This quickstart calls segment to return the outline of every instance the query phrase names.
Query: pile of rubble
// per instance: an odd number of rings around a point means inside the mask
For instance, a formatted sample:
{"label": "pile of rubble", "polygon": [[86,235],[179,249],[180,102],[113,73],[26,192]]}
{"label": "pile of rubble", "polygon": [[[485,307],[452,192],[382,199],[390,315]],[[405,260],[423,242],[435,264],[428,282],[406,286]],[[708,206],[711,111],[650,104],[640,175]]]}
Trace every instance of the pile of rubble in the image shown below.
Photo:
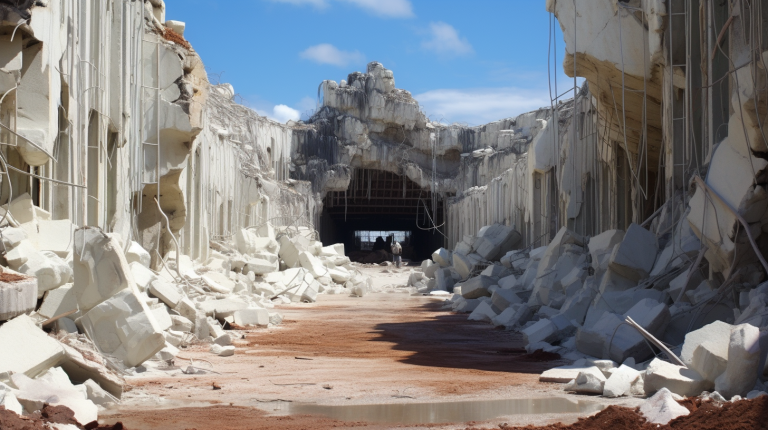
{"label": "pile of rubble", "polygon": [[748,265],[732,272],[727,280],[720,282],[717,275],[709,276],[700,241],[686,222],[678,222],[660,237],[637,224],[631,224],[627,231],[610,230],[590,238],[580,236],[563,227],[548,246],[532,249],[515,249],[522,235],[510,227],[498,224],[483,227],[476,236],[465,236],[453,251],[441,248],[422,264],[422,273],[412,274],[409,284],[424,293],[452,295],[445,303],[445,309],[469,313],[469,320],[483,321],[523,333],[528,353],[540,350],[559,354],[574,364],[549,370],[540,376],[542,381],[566,383],[565,390],[599,394],[610,397],[651,394],[663,388],[682,396],[698,395],[703,391],[717,390],[724,397],[755,395],[764,388],[758,377],[762,376],[766,361],[759,344],[760,328],[766,326],[768,282],[763,283],[761,268]]}
{"label": "pile of rubble", "polygon": [[39,411],[45,404],[62,405],[72,409],[78,422],[87,424],[97,419],[98,407],[119,401],[125,376],[142,372],[148,367],[172,364],[180,349],[198,341],[212,344],[211,352],[224,356],[235,354],[231,336],[224,328],[273,325],[282,322],[282,316],[273,310],[276,304],[295,302],[314,302],[319,293],[350,293],[361,296],[370,291],[371,280],[356,270],[344,253],[343,243],[326,247],[312,239],[316,233],[308,228],[264,226],[238,231],[232,244],[211,243],[217,249],[203,265],[184,255],[167,254],[159,271],[150,270],[150,254],[136,242],[124,243],[121,237],[94,227],[77,228],[68,220],[54,221],[24,194],[3,210],[4,225],[0,230],[4,255],[0,272],[0,346],[0,389],[0,405],[19,414]]}

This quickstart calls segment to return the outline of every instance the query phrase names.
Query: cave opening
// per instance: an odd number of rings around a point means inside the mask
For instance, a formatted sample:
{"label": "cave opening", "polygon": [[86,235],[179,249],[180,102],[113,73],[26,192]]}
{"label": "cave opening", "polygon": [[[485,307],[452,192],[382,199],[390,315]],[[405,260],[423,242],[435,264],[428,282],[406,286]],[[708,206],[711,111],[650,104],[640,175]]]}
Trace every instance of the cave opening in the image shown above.
{"label": "cave opening", "polygon": [[[443,246],[445,238],[442,233],[445,216],[444,211],[444,196],[421,188],[418,184],[404,176],[386,171],[370,169],[354,169],[347,191],[331,191],[326,194],[321,219],[320,235],[324,246],[336,243],[344,243],[347,253],[354,261],[362,261],[374,251],[383,248],[388,252],[392,239],[399,241],[403,247],[403,259],[419,262],[430,257],[433,251]],[[387,245],[374,246],[379,236]]]}

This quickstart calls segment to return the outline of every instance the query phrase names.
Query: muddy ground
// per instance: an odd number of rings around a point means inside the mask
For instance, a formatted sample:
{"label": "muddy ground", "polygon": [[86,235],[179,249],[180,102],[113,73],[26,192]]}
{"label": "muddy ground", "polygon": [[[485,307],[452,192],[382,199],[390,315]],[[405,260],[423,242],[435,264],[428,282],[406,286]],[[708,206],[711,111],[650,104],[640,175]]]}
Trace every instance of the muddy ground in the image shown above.
{"label": "muddy ground", "polygon": [[[279,310],[284,316],[283,324],[275,328],[243,331],[234,357],[218,357],[208,352],[209,346],[199,345],[183,349],[173,367],[128,378],[129,389],[119,407],[102,415],[101,423],[122,422],[129,429],[216,429],[392,428],[396,423],[373,423],[356,419],[335,420],[321,415],[296,414],[295,410],[308,411],[307,406],[394,404],[408,405],[429,402],[551,398],[557,396],[598,403],[596,408],[615,403],[633,408],[640,403],[639,399],[608,400],[595,397],[564,395],[559,384],[538,383],[538,374],[563,362],[540,361],[525,354],[521,334],[495,329],[490,324],[467,321],[467,314],[454,314],[441,310],[442,299],[391,292],[371,294],[363,298],[320,294],[317,303],[280,306]],[[539,407],[536,412],[484,420],[466,420],[467,414],[450,414],[450,421],[423,426],[408,424],[405,428],[464,428],[469,426],[494,427],[501,425],[543,425],[561,421],[571,423],[584,413],[553,414],[545,407]],[[406,284],[409,269],[394,269],[373,266],[365,269],[377,286]],[[207,374],[185,374],[180,370],[190,365],[215,372]],[[400,413],[413,415],[410,409]]]}

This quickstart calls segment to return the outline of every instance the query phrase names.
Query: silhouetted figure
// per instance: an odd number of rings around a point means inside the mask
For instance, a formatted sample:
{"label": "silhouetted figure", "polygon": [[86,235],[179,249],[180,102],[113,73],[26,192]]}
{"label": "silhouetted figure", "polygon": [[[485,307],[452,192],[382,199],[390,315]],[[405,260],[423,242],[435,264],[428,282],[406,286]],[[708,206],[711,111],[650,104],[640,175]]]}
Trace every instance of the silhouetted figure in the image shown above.
{"label": "silhouetted figure", "polygon": [[402,252],[402,247],[399,242],[395,241],[394,240],[392,246],[391,244],[391,249],[395,263],[397,268],[400,268],[402,260],[401,256]]}
{"label": "silhouetted figure", "polygon": [[380,236],[376,238],[376,239],[372,249],[373,251],[382,250],[387,250],[388,246],[384,239]]}

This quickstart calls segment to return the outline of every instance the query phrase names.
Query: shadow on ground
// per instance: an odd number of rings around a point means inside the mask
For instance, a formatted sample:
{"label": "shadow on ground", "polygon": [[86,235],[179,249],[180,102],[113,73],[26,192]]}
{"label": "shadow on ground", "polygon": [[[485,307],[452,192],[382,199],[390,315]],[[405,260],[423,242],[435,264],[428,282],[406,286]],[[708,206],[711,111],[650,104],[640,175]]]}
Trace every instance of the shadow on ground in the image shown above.
{"label": "shadow on ground", "polygon": [[484,371],[520,373],[540,373],[547,369],[560,365],[560,361],[542,361],[538,358],[526,354],[522,335],[516,332],[496,328],[485,322],[467,321],[467,314],[444,314],[441,310],[441,303],[433,302],[409,310],[419,309],[424,314],[442,312],[430,318],[416,321],[377,324],[373,333],[379,335],[369,341],[392,343],[391,349],[412,352],[407,357],[398,361],[408,364],[423,366],[464,369],[474,369]]}

